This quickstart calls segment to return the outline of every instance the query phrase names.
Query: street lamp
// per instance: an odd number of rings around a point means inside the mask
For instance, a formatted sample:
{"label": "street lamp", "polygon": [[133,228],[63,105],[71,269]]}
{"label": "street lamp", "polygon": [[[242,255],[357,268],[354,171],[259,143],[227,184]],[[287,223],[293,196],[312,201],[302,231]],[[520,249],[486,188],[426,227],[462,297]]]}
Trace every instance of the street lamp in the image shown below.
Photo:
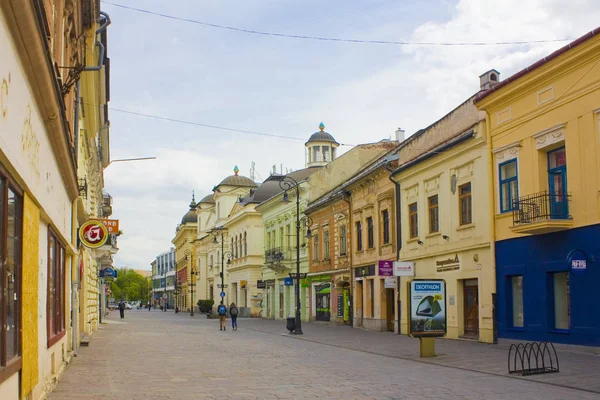
{"label": "street lamp", "polygon": [[186,260],[191,260],[190,267],[190,285],[189,283],[190,289],[191,300],[190,309],[190,316],[194,316],[194,289],[196,276],[200,274],[199,273],[193,266],[193,261],[191,256],[192,252],[189,249],[185,251]]}
{"label": "street lamp", "polygon": [[[225,253],[227,253],[227,265],[230,265],[231,261],[231,251],[224,251],[224,242],[225,240],[224,235],[227,228],[219,227],[215,227],[209,232],[214,236],[213,240],[213,244],[218,244],[219,240],[216,238],[220,238],[221,246],[221,270],[220,274],[221,282],[221,292],[224,293],[224,287],[225,289],[224,280],[224,263]],[[221,298],[220,304],[224,305],[224,296],[220,296]]]}
{"label": "street lamp", "polygon": [[[296,280],[295,289],[296,311],[296,319],[295,328],[292,333],[295,334],[303,334],[301,326],[301,314],[300,291],[300,281],[301,277],[300,272],[300,194],[299,183],[287,174],[279,183],[280,187],[284,192],[282,202],[289,202],[288,194],[288,190],[295,189],[296,195],[296,272],[295,276]],[[289,275],[293,278],[293,273]]]}

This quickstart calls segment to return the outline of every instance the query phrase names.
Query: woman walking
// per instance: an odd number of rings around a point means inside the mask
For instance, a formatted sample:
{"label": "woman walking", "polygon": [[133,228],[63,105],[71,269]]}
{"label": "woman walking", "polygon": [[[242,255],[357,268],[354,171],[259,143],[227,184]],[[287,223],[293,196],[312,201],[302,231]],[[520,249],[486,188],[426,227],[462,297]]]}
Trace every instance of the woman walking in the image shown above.
{"label": "woman walking", "polygon": [[237,322],[238,310],[234,302],[232,302],[229,308],[229,313],[231,317],[232,323],[232,329],[235,331],[237,331]]}

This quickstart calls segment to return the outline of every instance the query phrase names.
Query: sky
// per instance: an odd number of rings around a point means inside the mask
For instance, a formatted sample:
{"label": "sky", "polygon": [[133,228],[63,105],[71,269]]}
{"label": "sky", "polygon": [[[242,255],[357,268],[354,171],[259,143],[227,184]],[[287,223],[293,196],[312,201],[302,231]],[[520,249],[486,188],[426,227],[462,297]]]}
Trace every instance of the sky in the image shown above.
{"label": "sky", "polygon": [[[193,190],[198,201],[239,166],[240,175],[249,176],[254,161],[257,181],[266,179],[275,164],[279,170],[304,168],[304,143],[322,122],[339,143],[353,145],[393,138],[396,128],[404,128],[407,136],[436,121],[479,90],[479,75],[493,68],[499,71],[501,81],[569,42],[474,46],[440,46],[373,44],[311,40],[251,34],[162,17],[118,7],[114,3],[176,17],[249,30],[296,35],[377,41],[484,43],[574,39],[599,26],[600,10],[595,0],[363,0],[229,0],[209,1],[187,0],[102,0],[101,7],[113,20],[108,29],[108,55],[111,61],[110,158],[153,157],[157,160],[111,163],[105,171],[105,188],[113,197],[113,218],[119,219],[124,234],[118,240],[120,251],[114,257],[114,266],[148,270],[155,256],[170,249],[178,222],[188,210]],[[135,115],[126,111],[207,125],[291,137],[287,139],[229,131]],[[352,147],[341,146],[341,154]]]}

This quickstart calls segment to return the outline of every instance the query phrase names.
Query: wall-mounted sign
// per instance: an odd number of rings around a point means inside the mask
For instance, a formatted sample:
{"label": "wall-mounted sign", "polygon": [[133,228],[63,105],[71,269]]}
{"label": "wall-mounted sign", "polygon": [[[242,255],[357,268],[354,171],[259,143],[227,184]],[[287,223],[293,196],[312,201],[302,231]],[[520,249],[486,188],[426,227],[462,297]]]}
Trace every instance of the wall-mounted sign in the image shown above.
{"label": "wall-mounted sign", "polygon": [[343,318],[344,316],[344,295],[342,294],[337,296],[337,317],[339,318]]}
{"label": "wall-mounted sign", "polygon": [[100,269],[99,276],[104,278],[113,277],[117,278],[117,271],[114,269],[110,267],[108,267],[101,270]]}
{"label": "wall-mounted sign", "polygon": [[375,274],[375,265],[367,265],[369,266],[355,267],[354,272],[355,278],[365,277],[370,276],[374,276]]}
{"label": "wall-mounted sign", "polygon": [[460,269],[460,262],[457,254],[453,258],[451,257],[447,259],[436,261],[437,272],[443,272],[452,271]]}
{"label": "wall-mounted sign", "polygon": [[109,234],[117,234],[119,230],[119,220],[111,219],[95,219],[93,220],[101,221],[105,226],[106,227]]}
{"label": "wall-mounted sign", "polygon": [[573,259],[575,260],[571,260],[571,269],[574,271],[580,272],[584,272],[587,268],[587,260],[577,260]]}
{"label": "wall-mounted sign", "polygon": [[447,321],[446,304],[445,281],[441,280],[414,280],[409,283],[410,334],[414,337],[435,337],[444,336],[447,331]]}
{"label": "wall-mounted sign", "polygon": [[378,260],[378,276],[389,277],[393,276],[393,261]]}
{"label": "wall-mounted sign", "polygon": [[247,285],[247,281],[246,280],[242,280],[241,279],[240,284],[241,289],[246,289]]}
{"label": "wall-mounted sign", "polygon": [[405,262],[397,261],[393,263],[393,268],[394,276],[414,276],[415,270],[414,266],[414,262]]}
{"label": "wall-mounted sign", "polygon": [[585,251],[578,249],[572,249],[568,254],[566,258],[567,263],[570,268],[572,273],[577,274],[583,274],[587,270],[588,264],[594,263],[594,257],[592,254],[591,258]]}
{"label": "wall-mounted sign", "polygon": [[289,277],[285,277],[284,280],[284,285],[287,286],[293,286],[293,279]]}
{"label": "wall-mounted sign", "polygon": [[97,220],[88,220],[81,225],[79,229],[79,236],[81,243],[85,246],[89,248],[99,248],[105,244],[109,236],[108,230],[102,222]]}
{"label": "wall-mounted sign", "polygon": [[308,288],[310,287],[311,279],[307,277],[301,280],[301,287],[304,288]]}
{"label": "wall-mounted sign", "polygon": [[394,277],[386,277],[384,281],[384,288],[387,289],[389,288],[394,289],[396,286],[396,278]]}
{"label": "wall-mounted sign", "polygon": [[260,289],[265,289],[266,287],[266,282],[262,280],[258,280],[257,283],[257,288]]}

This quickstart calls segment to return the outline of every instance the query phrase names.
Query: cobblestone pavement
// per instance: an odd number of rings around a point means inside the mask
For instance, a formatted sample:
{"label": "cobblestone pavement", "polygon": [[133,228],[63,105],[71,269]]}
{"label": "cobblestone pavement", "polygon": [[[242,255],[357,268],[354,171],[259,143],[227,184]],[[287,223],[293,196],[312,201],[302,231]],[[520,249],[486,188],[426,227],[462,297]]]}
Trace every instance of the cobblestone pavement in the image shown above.
{"label": "cobblestone pavement", "polygon": [[[599,394],[537,382],[436,365],[348,348],[340,345],[317,343],[317,331],[330,332],[331,328],[339,329],[340,343],[348,342],[353,335],[358,344],[366,337],[363,331],[340,327],[325,327],[310,323],[305,326],[306,337],[299,340],[284,333],[282,321],[240,320],[240,331],[219,332],[217,320],[208,320],[204,317],[153,311],[134,310],[126,312],[126,318],[122,322],[114,312],[95,335],[88,348],[82,348],[61,379],[50,400],[73,399],[375,399],[411,399],[420,398],[441,400],[450,399],[600,399]],[[376,333],[367,332],[369,339],[377,338]]]}

